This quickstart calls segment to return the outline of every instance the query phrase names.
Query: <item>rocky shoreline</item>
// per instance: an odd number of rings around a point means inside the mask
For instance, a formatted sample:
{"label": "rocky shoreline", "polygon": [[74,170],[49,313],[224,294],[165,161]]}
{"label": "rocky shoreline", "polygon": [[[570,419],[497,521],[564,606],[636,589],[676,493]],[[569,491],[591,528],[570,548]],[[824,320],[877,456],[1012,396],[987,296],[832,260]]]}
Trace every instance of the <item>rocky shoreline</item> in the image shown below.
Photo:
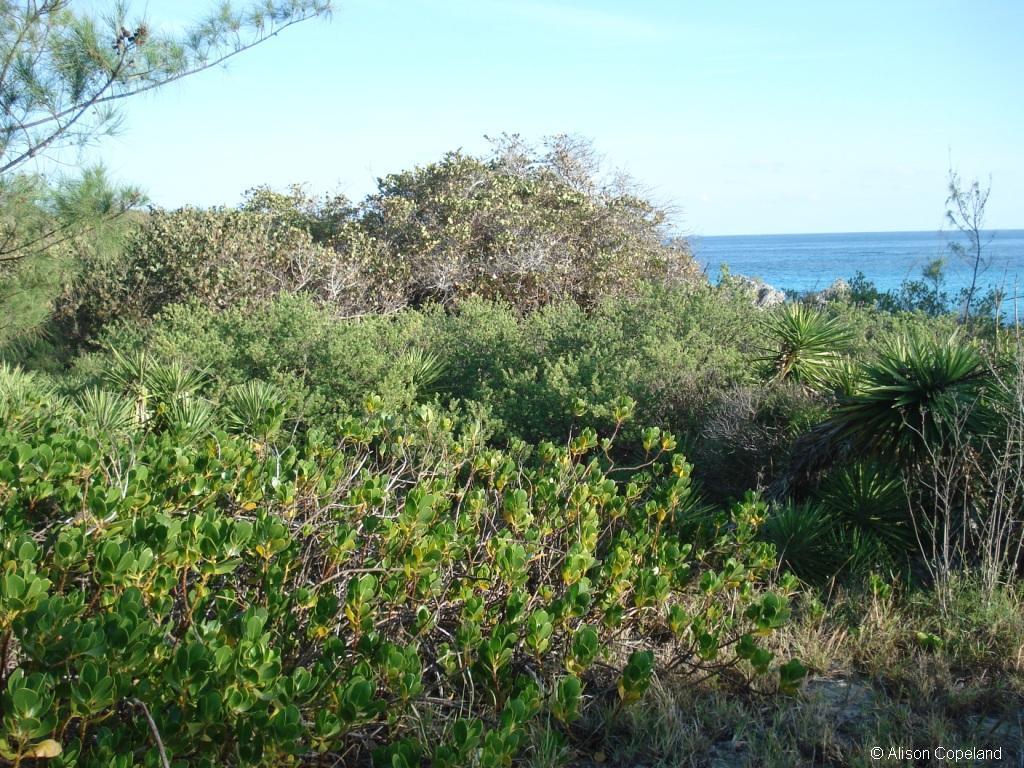
{"label": "rocky shoreline", "polygon": [[[769,309],[785,303],[790,296],[787,292],[772,285],[758,278],[744,275],[730,275],[729,280],[739,289],[749,291],[751,295],[753,305],[759,309]],[[822,305],[849,295],[850,287],[846,280],[839,278],[823,290],[809,293],[800,297]]]}

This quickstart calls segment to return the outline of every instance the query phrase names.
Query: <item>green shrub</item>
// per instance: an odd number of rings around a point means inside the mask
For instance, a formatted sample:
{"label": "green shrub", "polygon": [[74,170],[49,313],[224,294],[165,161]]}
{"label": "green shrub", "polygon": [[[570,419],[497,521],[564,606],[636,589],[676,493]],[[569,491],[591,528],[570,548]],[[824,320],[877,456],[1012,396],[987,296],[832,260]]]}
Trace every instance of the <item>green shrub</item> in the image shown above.
{"label": "green shrub", "polygon": [[[151,327],[144,329],[125,323],[111,328],[99,340],[104,347],[128,354],[144,349],[151,360],[165,365],[184,360],[211,377],[209,392],[214,398],[255,378],[275,387],[295,419],[326,426],[338,416],[358,411],[367,392],[378,392],[391,406],[407,405],[436,388],[436,370],[431,381],[423,379],[425,359],[414,359],[422,345],[422,317],[414,312],[341,321],[306,296],[282,295],[262,306],[215,312],[194,303],[172,306],[161,313]],[[77,361],[73,380],[85,384],[99,382],[113,352],[84,356]]]}
{"label": "green shrub", "polygon": [[665,213],[635,193],[623,179],[602,180],[588,146],[566,137],[553,137],[543,154],[507,136],[490,156],[478,158],[450,152],[439,162],[380,179],[378,191],[355,207],[343,198],[316,200],[295,187],[286,195],[262,187],[250,191],[240,208],[156,210],[132,231],[119,252],[83,250],[77,276],[57,303],[55,322],[60,335],[74,345],[88,342],[114,320],[136,322],[150,318],[169,305],[189,301],[218,311],[238,304],[253,305],[283,293],[306,293],[338,315],[353,316],[433,302],[449,304],[473,296],[510,302],[521,312],[564,298],[590,306],[605,297],[632,293],[648,279],[678,284],[703,281],[684,241],[669,240]]}
{"label": "green shrub", "polygon": [[136,322],[151,317],[167,306],[189,300],[221,310],[238,303],[258,302],[283,291],[318,291],[334,258],[330,251],[314,243],[307,231],[283,222],[275,215],[239,210],[186,208],[171,212],[155,211],[128,236],[120,254],[84,254],[79,278],[57,307],[56,319],[63,332],[83,341],[91,338],[104,326],[114,320]]}
{"label": "green shrub", "polygon": [[[744,319],[744,307],[709,285],[668,288],[649,285],[632,297],[608,298],[588,310],[573,302],[558,302],[521,317],[511,307],[475,300],[460,303],[452,314],[428,313],[425,328],[430,347],[446,362],[446,375],[439,384],[439,392],[485,404],[501,434],[531,440],[564,438],[573,430],[589,426],[604,432],[614,427],[616,402],[625,395],[635,403],[636,422],[660,424],[678,434],[689,446],[701,433],[703,422],[722,391],[750,379],[748,355],[757,346],[756,330]],[[623,444],[636,445],[640,438],[638,430],[627,425]]]}
{"label": "green shrub", "polygon": [[[215,374],[214,389],[230,387],[256,377],[278,387],[305,417],[320,419],[358,409],[366,391],[375,391],[393,405],[435,397],[477,402],[503,437],[561,440],[584,425],[604,430],[614,424],[614,403],[624,395],[635,400],[639,421],[661,424],[687,436],[699,434],[703,418],[720,391],[750,377],[746,355],[756,349],[756,333],[744,319],[742,308],[706,285],[671,289],[648,286],[636,296],[608,299],[588,311],[573,302],[560,302],[523,316],[507,305],[471,298],[448,310],[435,306],[343,321],[309,297],[282,295],[259,307],[214,312],[194,303],[166,308],[148,329],[125,323],[109,329],[99,343],[120,350],[142,349],[162,361],[182,359]],[[98,377],[90,369],[103,366],[104,355],[78,361],[78,378],[88,384]],[[632,429],[627,440],[636,441],[639,435]]]}
{"label": "green shrub", "polygon": [[[860,363],[828,353],[826,370],[813,389],[794,381],[761,382],[754,364],[767,342],[763,327],[750,321],[750,307],[727,287],[648,285],[633,296],[607,298],[588,310],[571,301],[556,302],[524,315],[506,304],[471,298],[447,309],[438,305],[343,320],[308,296],[283,294],[260,306],[214,311],[194,303],[167,307],[148,328],[123,322],[106,331],[98,342],[126,353],[142,349],[162,363],[184,360],[213,376],[207,393],[214,399],[254,378],[276,388],[301,430],[314,426],[330,429],[337,418],[359,410],[367,392],[379,393],[387,407],[401,409],[430,400],[445,408],[454,400],[480,420],[482,429],[497,445],[512,439],[563,441],[587,426],[609,436],[616,427],[615,409],[628,397],[635,418],[617,434],[616,446],[621,459],[638,451],[641,437],[636,424],[657,424],[675,433],[697,466],[697,478],[709,495],[718,500],[740,497],[750,487],[768,488],[776,498],[812,489],[789,464],[791,455],[828,459],[846,448],[843,439],[805,450],[806,440],[795,448],[793,443],[819,423],[833,424],[835,397],[846,406],[864,395],[868,367],[880,365],[878,336],[891,328],[910,328],[925,339],[921,318],[888,319],[855,309],[842,317],[854,327]],[[99,373],[110,353],[79,358],[69,389],[101,384]]]}
{"label": "green shrub", "polygon": [[[223,407],[233,428],[278,422],[276,398],[260,386],[230,392],[222,404],[200,399],[188,370],[144,367],[140,379],[124,373],[138,368],[129,357],[108,379],[137,394],[159,381],[160,400],[145,400],[146,417],[99,437],[77,426],[91,411],[39,404],[31,431],[0,431],[0,644],[8,654],[0,686],[0,756],[15,763],[48,755],[54,765],[158,765],[158,737],[173,762],[194,765],[285,765],[354,758],[376,748],[375,761],[393,765],[509,764],[539,722],[573,739],[569,723],[603,698],[637,701],[660,665],[710,672],[737,664],[752,677],[781,669],[783,687],[794,684],[794,665],[777,667],[762,638],[786,623],[786,599],[765,586],[774,562],[771,549],[754,541],[761,510],[755,499],[735,506],[712,541],[697,546],[679,538],[692,497],[689,468],[666,433],[651,441],[644,465],[629,475],[608,474],[596,434],[584,430],[567,445],[504,450],[483,447],[474,431],[454,431],[451,419],[425,404],[403,419],[378,411],[379,398],[368,399],[369,416],[347,421],[337,442],[312,429],[295,444],[284,432],[231,436],[211,414]],[[614,640],[624,634],[637,641],[629,655]],[[0,384],[24,390],[24,373]],[[211,409],[196,430],[195,405]]]}
{"label": "green shrub", "polygon": [[489,157],[471,157],[458,152],[447,153],[440,161],[380,179],[377,192],[369,196],[359,209],[359,229],[381,250],[377,258],[393,266],[386,273],[390,279],[404,284],[404,295],[415,305],[430,300],[448,303],[473,296],[512,302],[521,311],[567,297],[587,306],[606,296],[629,292],[646,279],[695,282],[700,274],[685,243],[669,240],[666,213],[640,196],[621,175],[603,180],[593,151],[586,142],[567,136],[552,137],[541,152],[512,135],[497,141]]}

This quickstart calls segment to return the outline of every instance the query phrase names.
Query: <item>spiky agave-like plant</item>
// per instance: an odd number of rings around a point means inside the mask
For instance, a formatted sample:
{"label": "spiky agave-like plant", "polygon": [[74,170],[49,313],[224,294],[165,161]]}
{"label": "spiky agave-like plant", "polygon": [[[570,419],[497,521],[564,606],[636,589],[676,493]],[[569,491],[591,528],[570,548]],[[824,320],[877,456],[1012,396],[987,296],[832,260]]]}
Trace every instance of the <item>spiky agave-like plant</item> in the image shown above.
{"label": "spiky agave-like plant", "polygon": [[914,544],[914,531],[907,504],[907,497],[902,479],[894,469],[875,462],[857,462],[834,473],[825,482],[819,492],[820,502],[834,518],[838,547],[851,557],[850,566],[855,569],[897,565],[904,561]]}
{"label": "spiky agave-like plant", "polygon": [[916,335],[894,337],[885,344],[878,360],[865,365],[857,391],[842,400],[832,416],[823,427],[830,441],[846,443],[855,453],[893,460],[902,465],[916,464],[932,452],[941,451],[981,429],[985,421],[978,402],[989,371],[978,349],[955,334],[943,341]]}
{"label": "spiky agave-like plant", "polygon": [[772,379],[794,381],[811,388],[817,388],[827,383],[830,370],[835,366],[850,343],[852,335],[838,317],[830,316],[821,311],[799,303],[786,303],[767,317],[763,323],[764,329],[771,343],[759,361],[766,366],[768,374]]}
{"label": "spiky agave-like plant", "polygon": [[860,390],[864,380],[864,373],[862,367],[854,360],[848,357],[842,357],[829,367],[825,377],[825,382],[833,393],[839,398],[849,398],[857,394]]}
{"label": "spiky agave-like plant", "polygon": [[226,426],[233,431],[263,440],[269,440],[280,431],[285,419],[285,402],[278,389],[264,381],[252,380],[230,389],[225,396],[224,415]]}

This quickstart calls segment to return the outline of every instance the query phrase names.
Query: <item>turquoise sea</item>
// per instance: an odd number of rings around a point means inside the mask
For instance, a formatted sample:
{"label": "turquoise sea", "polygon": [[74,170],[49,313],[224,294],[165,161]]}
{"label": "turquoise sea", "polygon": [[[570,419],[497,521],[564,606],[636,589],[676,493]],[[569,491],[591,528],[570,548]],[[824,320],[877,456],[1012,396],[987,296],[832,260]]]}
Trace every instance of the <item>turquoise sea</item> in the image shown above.
{"label": "turquoise sea", "polygon": [[[712,279],[717,279],[721,265],[727,264],[732,273],[757,277],[778,288],[803,292],[824,289],[838,278],[849,279],[859,270],[881,290],[896,289],[904,280],[920,278],[922,268],[935,258],[946,257],[946,290],[953,296],[970,281],[970,268],[951,254],[950,244],[958,235],[948,232],[888,232],[884,233],[850,233],[690,237],[696,257]],[[1002,287],[1008,296],[1024,297],[1024,230],[987,231],[983,240],[985,258],[992,264],[978,282],[984,287]]]}

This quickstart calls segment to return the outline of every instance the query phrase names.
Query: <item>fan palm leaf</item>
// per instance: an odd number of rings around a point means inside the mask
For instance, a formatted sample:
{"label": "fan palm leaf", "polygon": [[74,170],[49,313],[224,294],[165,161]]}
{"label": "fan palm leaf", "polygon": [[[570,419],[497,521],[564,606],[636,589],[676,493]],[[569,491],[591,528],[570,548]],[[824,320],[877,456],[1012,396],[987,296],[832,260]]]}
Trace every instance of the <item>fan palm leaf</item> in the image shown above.
{"label": "fan palm leaf", "polygon": [[195,395],[206,383],[208,378],[205,372],[194,369],[177,360],[149,366],[145,373],[145,381],[151,393],[159,402],[168,403]]}
{"label": "fan palm leaf", "polygon": [[75,399],[74,402],[81,425],[86,429],[101,435],[118,435],[129,431],[137,423],[135,403],[123,395],[94,387],[82,391]]}
{"label": "fan palm leaf", "polygon": [[838,530],[843,534],[851,534],[856,531],[862,539],[877,541],[891,560],[902,560],[914,543],[913,525],[909,516],[906,493],[902,480],[895,471],[877,463],[859,462],[840,470],[827,479],[819,492],[820,503],[835,517]]}
{"label": "fan palm leaf", "polygon": [[837,566],[837,559],[833,544],[834,519],[823,506],[811,503],[796,504],[788,503],[774,507],[759,531],[760,538],[774,544],[780,567],[792,572],[803,581],[820,582],[832,576]]}
{"label": "fan palm leaf", "polygon": [[417,394],[426,394],[432,391],[445,372],[447,366],[435,353],[416,348],[406,353],[402,358],[400,367],[409,372],[410,381]]}
{"label": "fan palm leaf", "polygon": [[163,415],[163,419],[166,425],[166,429],[178,439],[184,441],[190,441],[210,432],[214,424],[214,411],[206,401],[197,398],[185,397],[174,401],[167,405]]}
{"label": "fan palm leaf", "polygon": [[57,404],[60,400],[53,386],[32,372],[23,370],[20,366],[12,366],[5,362],[0,362],[0,428],[6,428],[21,432],[31,430],[31,425],[36,417],[49,407]]}

